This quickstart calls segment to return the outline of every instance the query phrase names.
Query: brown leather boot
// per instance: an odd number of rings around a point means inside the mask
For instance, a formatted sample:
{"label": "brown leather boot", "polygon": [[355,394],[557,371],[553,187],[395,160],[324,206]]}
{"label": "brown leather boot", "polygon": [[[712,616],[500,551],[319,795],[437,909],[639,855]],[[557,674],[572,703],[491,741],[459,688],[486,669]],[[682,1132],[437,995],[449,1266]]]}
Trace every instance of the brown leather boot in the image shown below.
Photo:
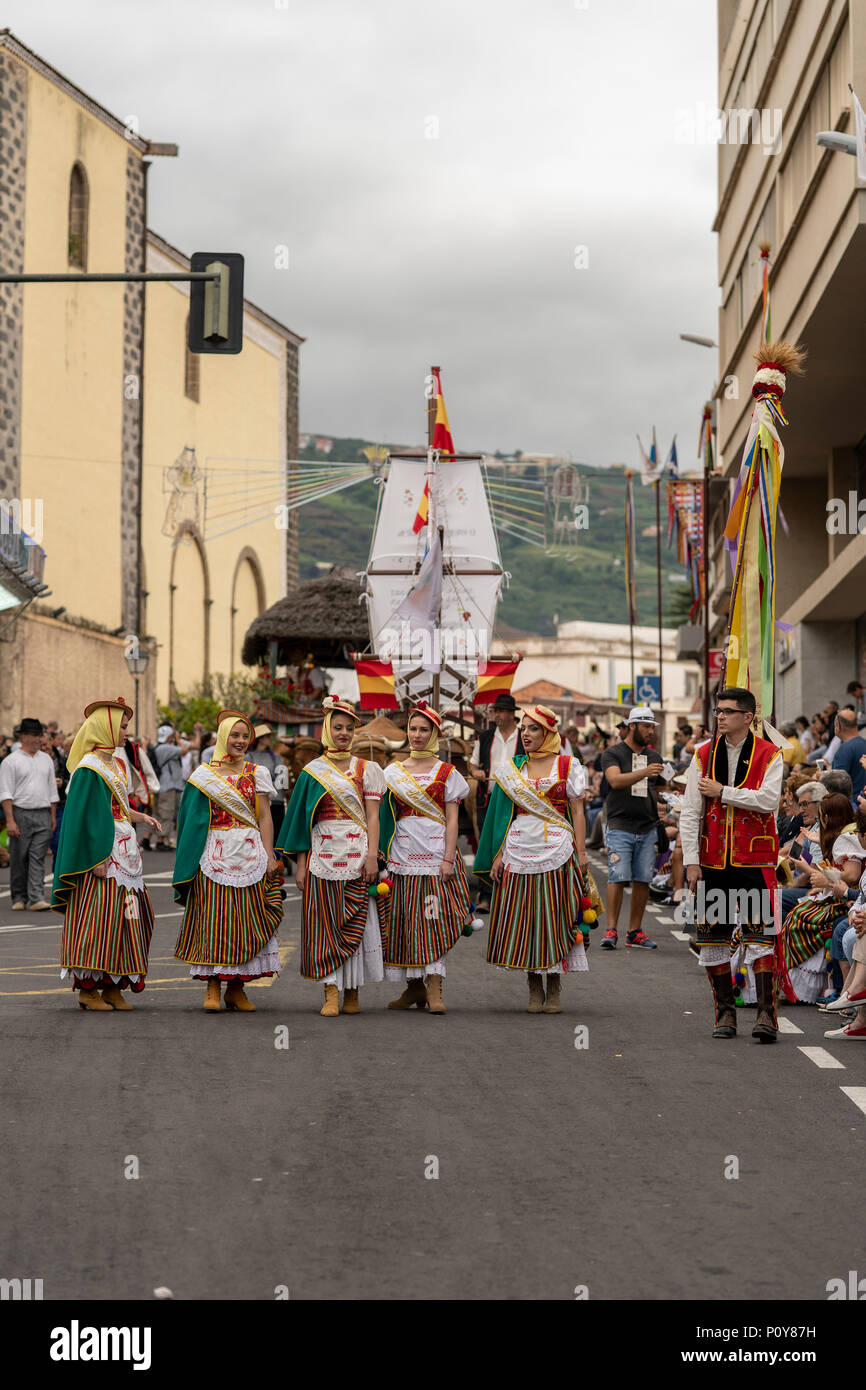
{"label": "brown leather boot", "polygon": [[558,974],[548,973],[546,980],[546,1000],[542,1011],[548,1014],[562,1013],[560,992],[561,988],[561,978]]}
{"label": "brown leather boot", "polygon": [[720,1039],[735,1038],[737,1033],[737,1019],[730,965],[727,962],[716,966],[706,967],[708,976],[713,992],[715,1004],[715,1024],[712,1037]]}
{"label": "brown leather boot", "polygon": [[82,1010],[93,1011],[113,1011],[113,1006],[102,998],[96,988],[89,990],[80,989],[79,994],[79,1006]]}
{"label": "brown leather boot", "polygon": [[105,986],[101,992],[103,1000],[111,1007],[119,1011],[126,1011],[131,1010],[133,1006],[129,1002],[125,1000],[118,985],[112,982]]}
{"label": "brown leather boot", "polygon": [[430,1014],[444,1014],[446,1010],[443,999],[443,976],[434,973],[426,978],[426,990]]}
{"label": "brown leather boot", "polygon": [[388,1003],[387,1008],[404,1010],[415,1006],[422,1011],[427,1005],[427,991],[424,980],[420,978],[416,978],[407,981],[406,988],[400,997]]}
{"label": "brown leather boot", "polygon": [[238,979],[232,979],[227,986],[225,993],[225,1003],[227,1011],[256,1011],[256,1006],[245,994],[242,981]]}
{"label": "brown leather boot", "polygon": [[213,1012],[219,1012],[221,1007],[220,1002],[220,993],[221,983],[218,977],[213,976],[208,979],[205,999],[203,1007],[204,1011]]}
{"label": "brown leather boot", "polygon": [[346,988],[344,992],[342,1011],[345,1014],[360,1014],[359,994],[358,988]]}
{"label": "brown leather boot", "polygon": [[336,985],[330,984],[324,985],[324,1004],[320,1011],[321,1016],[330,1017],[334,1017],[339,1015],[339,991]]}
{"label": "brown leather boot", "polygon": [[753,967],[757,998],[757,1015],[755,1024],[751,1035],[762,1043],[773,1043],[778,1039],[778,1022],[775,1007],[774,981],[772,968],[762,970],[758,968],[762,962],[760,958]]}
{"label": "brown leather boot", "polygon": [[540,973],[528,972],[527,978],[529,987],[530,999],[526,1012],[536,1014],[543,1011],[545,999],[542,977]]}

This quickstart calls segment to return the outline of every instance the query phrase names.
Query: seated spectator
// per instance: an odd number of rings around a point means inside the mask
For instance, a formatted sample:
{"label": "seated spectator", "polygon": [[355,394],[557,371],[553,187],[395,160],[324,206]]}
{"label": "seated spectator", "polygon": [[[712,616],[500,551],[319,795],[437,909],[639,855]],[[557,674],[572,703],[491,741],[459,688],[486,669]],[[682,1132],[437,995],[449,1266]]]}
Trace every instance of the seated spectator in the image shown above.
{"label": "seated spectator", "polygon": [[847,797],[854,804],[853,787],[851,778],[848,773],[840,769],[833,768],[820,774],[819,781],[831,792],[839,793]]}
{"label": "seated spectator", "polygon": [[850,703],[854,706],[858,728],[862,728],[866,723],[866,690],[859,678],[848,683],[846,690],[846,694],[851,697]]}
{"label": "seated spectator", "polygon": [[840,916],[846,915],[848,889],[859,882],[866,854],[851,816],[850,802],[841,793],[831,793],[820,800],[818,807],[820,859],[816,858],[809,871],[811,888],[784,918],[781,941],[785,965],[797,1000],[804,1003],[816,1003],[827,987],[827,965],[825,943]]}
{"label": "seated spectator", "polygon": [[811,752],[814,747],[815,741],[814,736],[809,723],[805,716],[799,716],[795,722],[798,737],[805,754]]}
{"label": "seated spectator", "polygon": [[796,724],[786,723],[781,726],[780,732],[787,742],[787,746],[782,751],[783,760],[787,766],[795,766],[806,762],[806,756],[797,734]]}
{"label": "seated spectator", "polygon": [[866,783],[866,767],[861,763],[866,751],[866,741],[858,732],[856,716],[854,711],[842,710],[837,717],[835,725],[837,736],[840,742],[832,761],[832,771],[846,771],[852,780],[854,796],[858,795]]}
{"label": "seated spectator", "polygon": [[803,825],[803,818],[799,811],[796,796],[796,786],[790,786],[793,779],[789,778],[783,789],[780,801],[780,809],[777,815],[777,826],[780,846],[786,845],[798,834]]}

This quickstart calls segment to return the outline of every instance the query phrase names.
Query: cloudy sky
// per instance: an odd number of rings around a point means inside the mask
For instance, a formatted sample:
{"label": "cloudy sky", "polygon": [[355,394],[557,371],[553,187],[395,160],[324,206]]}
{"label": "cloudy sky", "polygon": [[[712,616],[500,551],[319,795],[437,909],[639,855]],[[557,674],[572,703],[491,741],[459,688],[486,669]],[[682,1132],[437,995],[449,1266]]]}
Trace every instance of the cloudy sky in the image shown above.
{"label": "cloudy sky", "polygon": [[424,433],[424,377],[430,363],[442,364],[444,391],[457,448],[568,454],[593,465],[636,460],[635,434],[656,427],[663,450],[676,430],[682,468],[695,456],[701,407],[715,375],[716,353],[679,342],[680,330],[716,337],[715,150],[709,143],[677,143],[677,113],[716,104],[716,0],[245,0],[79,0],[5,0],[3,21],[17,37],[123,120],[135,115],[145,138],[179,143],[180,159],[154,161],[149,184],[151,226],[180,248],[242,250],[249,297],[308,339],[301,352],[301,429],[419,443]]}

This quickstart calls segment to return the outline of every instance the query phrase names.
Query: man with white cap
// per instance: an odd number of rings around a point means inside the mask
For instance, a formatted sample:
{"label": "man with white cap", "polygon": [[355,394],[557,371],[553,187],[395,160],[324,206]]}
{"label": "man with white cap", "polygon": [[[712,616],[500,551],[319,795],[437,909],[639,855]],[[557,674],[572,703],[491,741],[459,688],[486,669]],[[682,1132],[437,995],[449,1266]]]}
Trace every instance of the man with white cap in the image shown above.
{"label": "man with white cap", "polygon": [[627,730],[621,741],[606,749],[601,760],[602,773],[610,788],[606,797],[608,874],[607,897],[608,928],[601,942],[602,948],[614,950],[618,942],[617,928],[625,884],[631,884],[631,894],[626,946],[655,949],[657,945],[646,936],[641,926],[657,855],[657,803],[650,787],[650,779],[657,780],[663,771],[662,759],[650,744],[657,726],[652,710],[645,706],[631,708],[627,722]]}
{"label": "man with white cap", "polygon": [[269,799],[275,839],[279,833],[285,813],[285,801],[283,793],[288,788],[288,776],[286,766],[281,757],[273,751],[272,744],[273,732],[269,725],[262,723],[254,727],[255,739],[247,754],[248,759],[268,771],[272,785],[272,791]]}

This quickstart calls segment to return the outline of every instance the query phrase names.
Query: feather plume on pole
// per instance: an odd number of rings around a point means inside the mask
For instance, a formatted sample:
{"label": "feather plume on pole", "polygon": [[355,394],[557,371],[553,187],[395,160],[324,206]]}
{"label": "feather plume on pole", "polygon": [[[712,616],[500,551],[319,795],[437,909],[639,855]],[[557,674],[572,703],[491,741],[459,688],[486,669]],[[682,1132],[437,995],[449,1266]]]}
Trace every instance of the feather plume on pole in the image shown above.
{"label": "feather plume on pole", "polygon": [[755,728],[760,730],[762,717],[769,717],[773,707],[775,628],[775,536],[784,449],[777,429],[788,423],[780,404],[790,375],[802,374],[806,352],[800,345],[782,341],[761,344],[755,355],[756,371],[751,390],[755,403],[733,501],[725,529],[725,541],[735,567],[729,611],[729,626],[723,661],[723,683],[752,689],[757,705]]}

